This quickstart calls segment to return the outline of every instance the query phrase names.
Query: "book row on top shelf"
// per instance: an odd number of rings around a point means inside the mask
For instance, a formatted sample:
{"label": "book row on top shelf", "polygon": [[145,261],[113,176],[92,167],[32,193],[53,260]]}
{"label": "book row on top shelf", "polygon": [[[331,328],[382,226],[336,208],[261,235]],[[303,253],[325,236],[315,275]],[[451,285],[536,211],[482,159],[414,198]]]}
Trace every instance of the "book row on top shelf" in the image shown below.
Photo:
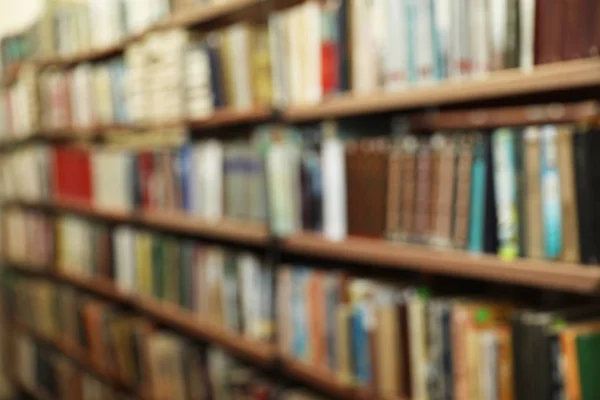
{"label": "book row on top shelf", "polygon": [[[134,41],[115,57],[58,68],[41,69],[24,83],[18,77],[15,85],[29,87],[28,91],[7,89],[3,92],[0,119],[0,132],[8,138],[54,130],[89,130],[99,126],[151,124],[208,118],[216,110],[225,108],[241,111],[272,107],[283,110],[288,119],[305,119],[352,114],[371,110],[375,112],[527,93],[598,85],[600,78],[596,62],[582,60],[531,70],[538,65],[594,56],[597,42],[582,9],[575,11],[568,21],[583,29],[585,39],[556,41],[565,47],[554,48],[547,43],[545,31],[555,30],[553,7],[531,0],[492,0],[472,2],[462,0],[451,7],[449,0],[424,1],[402,0],[373,2],[364,0],[320,2],[312,0],[281,10],[271,10],[264,4],[268,17],[237,22],[208,32],[198,32],[176,29],[154,32]],[[108,7],[118,6],[119,0],[102,2]],[[590,15],[596,15],[595,5],[588,2]],[[24,117],[28,123],[23,126],[13,126]],[[440,81],[462,81],[458,86]]]}
{"label": "book row on top shelf", "polygon": [[[520,400],[579,392],[579,398],[593,400],[599,395],[595,377],[597,355],[600,350],[597,316],[598,306],[580,306],[552,311],[535,301],[521,303],[505,291],[470,297],[463,286],[421,286],[408,281],[368,279],[335,268],[293,264],[271,265],[261,252],[151,232],[124,224],[113,226],[70,215],[48,217],[38,212],[12,211],[4,232],[12,233],[3,253],[14,273],[6,280],[10,308],[18,323],[43,337],[78,344],[100,370],[114,371],[115,379],[136,393],[154,393],[146,398],[182,400],[192,381],[212,384],[212,390],[233,390],[234,365],[214,367],[211,354],[219,347],[261,368],[272,368],[300,383],[337,398],[420,399],[513,398]],[[192,364],[186,354],[195,354],[189,346],[194,339],[210,342],[208,353]],[[28,378],[27,384],[38,384],[55,394],[57,371],[48,375]],[[31,350],[25,350],[24,363],[31,363]],[[177,389],[160,396],[165,384]],[[34,234],[19,236],[18,218],[22,229]],[[306,368],[321,375],[317,380]],[[169,364],[168,374],[159,366]],[[268,376],[277,383],[277,373]],[[164,329],[152,329],[155,323]],[[180,345],[162,345],[163,341]]]}

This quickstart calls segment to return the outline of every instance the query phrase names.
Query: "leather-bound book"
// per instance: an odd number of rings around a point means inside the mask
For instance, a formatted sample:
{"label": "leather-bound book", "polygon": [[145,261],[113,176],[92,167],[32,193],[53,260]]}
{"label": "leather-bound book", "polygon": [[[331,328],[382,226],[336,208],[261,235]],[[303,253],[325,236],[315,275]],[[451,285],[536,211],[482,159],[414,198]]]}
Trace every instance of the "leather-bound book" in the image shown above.
{"label": "leather-bound book", "polygon": [[403,140],[402,162],[401,167],[402,180],[401,205],[401,211],[400,232],[399,239],[406,240],[412,232],[414,224],[415,202],[416,178],[416,168],[417,150],[418,142],[414,136],[406,136]]}
{"label": "leather-bound book", "polygon": [[526,184],[524,195],[525,203],[525,239],[526,243],[525,250],[525,256],[535,258],[543,258],[543,244],[541,230],[542,225],[541,206],[541,178],[540,161],[541,155],[539,127],[532,126],[525,129],[524,133],[523,160]]}
{"label": "leather-bound book", "polygon": [[456,177],[456,188],[453,237],[453,243],[454,247],[462,249],[466,247],[468,238],[469,226],[470,197],[471,193],[471,175],[473,155],[473,147],[472,136],[467,133],[459,136],[458,147],[458,155]]}
{"label": "leather-bound book", "polygon": [[579,234],[577,205],[575,183],[575,169],[573,157],[573,127],[567,126],[563,126],[558,129],[557,143],[559,162],[559,168],[561,197],[563,236],[563,247],[560,259],[563,261],[577,263],[579,262]]}
{"label": "leather-bound book", "polygon": [[386,231],[389,238],[395,241],[400,225],[400,217],[401,195],[402,182],[401,178],[402,170],[402,148],[399,140],[396,140],[391,144],[388,162],[387,181],[387,193],[386,216]]}
{"label": "leather-bound book", "polygon": [[431,176],[431,147],[428,139],[420,139],[416,163],[415,203],[415,218],[412,239],[421,242],[427,239],[429,232],[429,223]]}
{"label": "leather-bound book", "polygon": [[439,164],[439,186],[437,194],[438,202],[434,236],[433,234],[432,243],[437,246],[448,246],[450,243],[452,228],[452,216],[454,204],[455,180],[456,158],[455,147],[454,142],[450,136],[445,135],[440,137],[440,141],[439,145],[441,149]]}

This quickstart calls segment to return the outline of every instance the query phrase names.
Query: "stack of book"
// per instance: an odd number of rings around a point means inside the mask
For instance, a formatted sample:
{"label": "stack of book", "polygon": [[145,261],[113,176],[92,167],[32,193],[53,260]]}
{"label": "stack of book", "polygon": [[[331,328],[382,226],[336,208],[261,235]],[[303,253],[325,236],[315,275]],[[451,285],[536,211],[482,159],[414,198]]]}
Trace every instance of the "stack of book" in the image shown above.
{"label": "stack of book", "polygon": [[353,278],[343,273],[292,266],[281,266],[277,277],[278,345],[283,353],[330,374],[343,382],[368,388],[381,398],[447,399],[532,398],[574,398],[594,399],[600,395],[600,389],[594,376],[596,369],[592,360],[600,353],[600,326],[596,321],[600,309],[596,307],[550,312],[520,311],[507,304],[483,299],[469,299],[454,297],[432,297],[430,290]]}
{"label": "stack of book", "polygon": [[56,147],[52,153],[51,169],[53,176],[52,184],[55,198],[84,201],[98,207],[114,210],[151,210],[178,211],[203,218],[208,221],[217,221],[223,217],[254,222],[264,222],[266,218],[265,186],[262,162],[258,149],[253,143],[243,140],[222,143],[212,139],[176,146],[156,146],[149,150],[149,146],[138,146],[130,150],[108,148],[95,148],[91,150],[74,147]]}
{"label": "stack of book", "polygon": [[525,257],[588,263],[595,263],[598,257],[591,225],[597,218],[592,206],[597,198],[591,187],[597,186],[597,175],[589,172],[594,169],[594,157],[590,152],[595,146],[596,128],[592,125],[582,128],[572,125],[548,125],[517,128],[510,127],[478,132],[438,132],[432,135],[413,135],[409,129],[399,128],[393,138],[381,136],[352,140],[352,131],[335,128],[330,122],[319,127],[297,128],[263,127],[257,133],[266,143],[266,168],[272,230],[282,236],[300,230],[316,230],[333,240],[344,239],[346,235],[379,238],[387,237],[391,240],[478,252],[497,253],[504,258]]}
{"label": "stack of book", "polygon": [[16,80],[7,87],[0,90],[0,141],[8,141],[16,139],[22,139],[38,133],[40,126],[40,108],[37,95],[39,72],[35,66],[30,64],[24,64],[19,69]]}
{"label": "stack of book", "polygon": [[42,73],[40,79],[40,101],[42,105],[42,114],[43,128],[48,130],[67,129],[86,129],[113,124],[124,124],[129,122],[125,91],[125,64],[122,58],[118,57],[111,60],[95,64],[80,64],[71,69],[61,70],[48,70]]}

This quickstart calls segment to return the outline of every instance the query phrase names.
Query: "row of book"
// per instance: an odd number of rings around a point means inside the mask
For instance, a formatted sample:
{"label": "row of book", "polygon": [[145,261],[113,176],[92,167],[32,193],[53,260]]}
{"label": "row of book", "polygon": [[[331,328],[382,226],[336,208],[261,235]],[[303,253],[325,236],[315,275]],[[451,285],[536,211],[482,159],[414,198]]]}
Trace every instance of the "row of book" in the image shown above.
{"label": "row of book", "polygon": [[37,100],[37,73],[34,67],[30,66],[23,66],[20,70],[18,79],[9,87],[2,88],[0,91],[0,142],[24,138],[32,135],[36,133],[40,126],[38,115],[39,115],[39,106]]}
{"label": "row of book", "polygon": [[103,382],[96,377],[82,370],[69,359],[53,350],[36,343],[34,339],[25,334],[21,334],[16,340],[16,347],[18,371],[17,375],[20,383],[31,392],[37,393],[48,398],[67,399],[85,398],[96,399],[128,400],[133,398],[114,390],[111,386]]}
{"label": "row of book", "polygon": [[599,221],[595,208],[597,177],[593,152],[597,130],[594,126],[554,125],[497,128],[489,131],[469,132],[438,132],[432,135],[416,134],[402,122],[393,127],[393,134],[360,138],[360,129],[328,121],[314,126],[295,127],[269,125],[258,127],[250,140],[217,141],[212,139],[151,150],[117,150],[112,148],[44,147],[23,148],[2,159],[5,197],[78,200],[101,208],[127,211],[138,210],[175,210],[216,222],[224,217],[253,222],[268,222],[274,235],[284,236],[304,230],[322,232],[326,239],[342,240],[349,236],[385,238],[393,241],[497,254],[505,258],[526,257],[594,264],[598,258],[594,221]]}
{"label": "row of book", "polygon": [[301,103],[318,103],[325,96],[349,90],[360,93],[371,93],[379,90],[396,91],[414,84],[425,84],[445,79],[472,76],[482,76],[491,71],[512,68],[530,69],[532,65],[597,55],[600,38],[592,21],[600,10],[595,2],[576,1],[575,4],[562,0],[551,3],[533,0],[424,0],[387,0],[381,1],[359,0],[310,2],[271,15],[269,23],[272,37],[273,81],[275,104],[282,106]]}
{"label": "row of book", "polygon": [[443,399],[540,399],[545,398],[596,399],[600,394],[597,378],[597,357],[600,351],[600,326],[596,320],[600,309],[596,306],[546,312],[518,308],[506,303],[485,299],[470,299],[454,295],[432,296],[431,290],[353,278],[343,273],[295,266],[284,266],[277,271],[278,344],[282,352],[324,371],[328,371],[341,381],[367,387],[382,398]]}
{"label": "row of book", "polygon": [[[428,288],[356,278],[343,272],[282,264],[277,271],[277,344],[281,354],[306,364],[344,383],[367,389],[383,398],[447,399],[456,398],[492,399],[577,398],[595,400],[600,394],[596,378],[597,358],[600,353],[600,327],[597,322],[599,307],[595,305],[549,311],[525,308],[505,301],[467,297],[453,293],[434,295]],[[22,325],[35,326],[43,335],[69,337],[86,347],[98,365],[111,366],[128,382],[137,385],[143,381],[136,372],[139,354],[126,347],[118,347],[115,354],[106,349],[112,335],[131,335],[130,340],[119,341],[119,346],[131,345],[153,331],[144,320],[103,303],[79,297],[72,288],[36,280],[20,279],[12,285],[13,309]],[[100,338],[93,332],[106,332]],[[171,348],[167,354],[179,354]]]}
{"label": "row of book", "polygon": [[56,148],[50,151],[53,193],[55,197],[88,202],[100,208],[129,211],[134,210],[159,210],[184,212],[190,215],[202,217],[208,221],[217,221],[224,217],[245,221],[264,222],[266,218],[265,184],[261,158],[258,149],[246,141],[221,142],[214,140],[207,140],[174,147],[158,147],[127,150],[106,148],[81,149],[72,147]]}
{"label": "row of book", "polygon": [[486,132],[438,132],[432,135],[415,135],[400,123],[391,139],[387,136],[352,139],[353,132],[347,129],[335,129],[324,123],[321,127],[283,130],[277,126],[263,131],[267,138],[265,165],[267,177],[271,228],[276,234],[285,235],[301,230],[321,230],[328,239],[340,240],[348,236],[387,237],[391,240],[499,254],[506,258],[523,257],[542,258],[572,262],[593,263],[597,260],[594,222],[597,179],[593,151],[597,128],[568,125],[552,125],[499,128]]}
{"label": "row of book", "polygon": [[[590,23],[600,7],[578,0],[576,5],[565,6],[565,25],[581,30],[581,35],[556,36],[561,15],[554,7],[535,0],[461,0],[455,4],[447,0],[387,0],[383,1],[353,0],[319,2],[312,0],[271,15],[267,24],[243,22],[213,32],[200,34],[180,29],[153,33],[131,44],[125,52],[125,67],[121,59],[105,63],[80,65],[69,71],[47,73],[41,84],[44,121],[49,127],[84,127],[105,122],[159,122],[206,117],[221,106],[241,109],[273,105],[280,107],[298,104],[317,104],[329,95],[346,91],[361,93],[375,92],[381,89],[395,91],[414,84],[472,75],[482,75],[493,70],[518,67],[529,69],[532,65],[595,55],[600,39]],[[118,8],[120,0],[98,1],[97,22],[92,26],[109,35],[123,36],[124,30],[106,28],[102,22],[104,9]],[[113,18],[117,13],[113,10],[107,13]],[[75,8],[87,8],[78,3]],[[166,9],[155,15],[165,15]],[[113,39],[101,39],[102,44]]]}
{"label": "row of book", "polygon": [[43,281],[18,278],[11,286],[10,291],[15,307],[13,313],[21,324],[46,338],[59,340],[73,348],[81,348],[88,357],[90,364],[101,371],[111,371],[111,375],[115,380],[112,385],[103,384],[80,370],[76,374],[71,363],[62,356],[35,344],[27,335],[18,337],[18,355],[19,377],[27,387],[34,389],[41,388],[53,398],[70,399],[75,393],[84,392],[89,398],[106,399],[118,399],[112,387],[118,380],[130,392],[147,395],[160,400],[205,399],[318,399],[315,395],[302,391],[278,387],[276,383],[219,349],[169,331],[159,329],[149,320],[77,292],[70,288]]}
{"label": "row of book", "polygon": [[127,124],[129,120],[126,105],[126,70],[125,63],[121,56],[107,61],[94,64],[80,64],[69,70],[45,70],[40,73],[39,77],[41,116],[42,128],[50,130],[73,128],[82,129],[105,125]]}
{"label": "row of book", "polygon": [[269,341],[273,336],[273,309],[272,300],[273,280],[271,268],[255,253],[137,229],[127,226],[119,226],[112,229],[104,223],[94,222],[70,215],[60,216],[54,219],[42,214],[15,209],[6,210],[6,238],[4,254],[7,260],[28,265],[35,269],[53,268],[69,276],[109,279],[124,293],[130,293],[180,307],[190,312],[190,316],[239,333],[251,339]]}

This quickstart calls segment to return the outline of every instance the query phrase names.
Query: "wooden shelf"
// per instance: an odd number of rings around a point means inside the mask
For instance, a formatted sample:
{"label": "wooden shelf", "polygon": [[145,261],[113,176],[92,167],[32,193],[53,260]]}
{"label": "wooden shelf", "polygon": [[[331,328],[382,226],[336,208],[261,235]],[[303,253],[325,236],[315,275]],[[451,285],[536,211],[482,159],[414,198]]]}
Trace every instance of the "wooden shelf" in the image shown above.
{"label": "wooden shelf", "polygon": [[23,273],[48,278],[60,282],[66,283],[81,290],[133,308],[140,313],[161,324],[175,330],[183,332],[190,336],[204,339],[208,342],[214,343],[243,358],[251,360],[254,364],[266,367],[274,364],[276,356],[274,345],[244,338],[237,333],[203,320],[197,316],[176,306],[161,302],[149,297],[145,297],[126,293],[119,289],[110,281],[97,278],[90,278],[78,277],[46,269],[33,268],[26,264],[7,261],[7,268]]}
{"label": "wooden shelf", "polygon": [[473,254],[462,251],[450,250],[439,250],[429,247],[395,243],[382,240],[359,238],[351,238],[338,242],[326,241],[322,236],[310,233],[303,233],[290,236],[282,242],[282,251],[308,256],[313,256],[340,261],[366,264],[388,269],[409,270],[420,272],[529,286],[588,294],[597,294],[600,289],[600,268],[592,266],[588,267],[577,264],[528,259],[519,259],[511,261],[504,261],[494,255]]}
{"label": "wooden shelf", "polygon": [[131,40],[132,39],[127,39],[113,45],[103,48],[87,50],[68,56],[58,56],[40,60],[36,62],[42,67],[59,66],[67,66],[84,62],[90,62],[101,59],[117,55],[123,52]]}
{"label": "wooden shelf", "polygon": [[[36,341],[51,347],[68,358],[88,372],[97,377],[118,391],[135,394],[135,390],[125,383],[115,374],[94,362],[89,357],[86,351],[73,341],[66,339],[56,339],[50,338],[25,325],[13,321],[14,327],[30,336]],[[136,395],[136,398],[142,398],[142,395]]]}
{"label": "wooden shelf", "polygon": [[[386,269],[411,271],[542,288],[594,295],[600,291],[600,268],[571,263],[530,259],[520,259],[505,261],[494,255],[469,253],[465,251],[461,251],[398,243],[375,239],[359,238],[349,238],[343,241],[335,242],[324,239],[321,235],[306,232],[293,235],[281,240],[281,250],[286,253],[368,265]],[[96,209],[89,205],[68,201],[58,201],[45,203],[14,201],[5,204],[19,206],[72,212],[86,216],[119,223],[136,223],[156,229],[196,236],[207,237],[249,245],[267,246],[270,240],[270,235],[265,225],[225,220],[211,223],[181,213],[159,211],[130,213]]]}
{"label": "wooden shelf", "polygon": [[[286,375],[293,379],[317,390],[325,392],[337,398],[353,400],[357,399],[374,398],[369,396],[361,395],[362,391],[352,386],[342,383],[330,372],[319,370],[288,357],[282,356],[277,352],[275,345],[249,340],[235,333],[209,323],[201,321],[198,317],[175,306],[161,303],[153,299],[124,293],[108,280],[82,278],[60,273],[53,270],[34,268],[26,264],[6,261],[5,265],[8,269],[21,273],[68,284],[83,291],[111,301],[129,306],[146,316],[162,325],[181,332],[192,337],[200,338],[220,346],[232,353],[265,368],[283,368]],[[69,357],[89,368],[96,368],[74,347],[58,341],[50,340],[25,328],[29,332],[36,338],[55,347]],[[22,325],[18,325],[18,329],[24,329]]]}
{"label": "wooden shelf", "polygon": [[202,119],[190,119],[185,123],[189,128],[196,129],[216,128],[221,127],[235,125],[258,123],[268,121],[274,114],[272,109],[268,107],[257,107],[244,110],[240,110],[233,108],[218,109],[209,117]]}
{"label": "wooden shelf", "polygon": [[50,209],[79,214],[85,216],[123,224],[139,224],[156,229],[178,233],[205,237],[264,247],[269,241],[269,234],[267,228],[264,224],[233,220],[225,218],[214,222],[209,222],[201,218],[174,211],[144,211],[130,213],[126,211],[104,210],[79,201],[58,200],[53,202],[8,201],[4,204],[33,208]]}
{"label": "wooden shelf", "polygon": [[573,89],[600,85],[600,59],[593,58],[536,66],[530,73],[519,70],[506,70],[492,73],[485,77],[460,80],[448,80],[426,86],[409,87],[405,90],[393,93],[375,93],[367,95],[341,94],[317,105],[293,106],[284,111],[284,119],[289,122],[303,122],[324,119],[355,116],[413,109],[418,108],[504,98],[502,97],[534,94],[560,90]]}
{"label": "wooden shelf", "polygon": [[358,395],[356,390],[350,385],[342,382],[333,374],[329,371],[300,362],[290,357],[282,356],[280,360],[284,371],[291,377],[308,384],[312,387],[337,398],[344,399],[361,399],[362,397]]}

